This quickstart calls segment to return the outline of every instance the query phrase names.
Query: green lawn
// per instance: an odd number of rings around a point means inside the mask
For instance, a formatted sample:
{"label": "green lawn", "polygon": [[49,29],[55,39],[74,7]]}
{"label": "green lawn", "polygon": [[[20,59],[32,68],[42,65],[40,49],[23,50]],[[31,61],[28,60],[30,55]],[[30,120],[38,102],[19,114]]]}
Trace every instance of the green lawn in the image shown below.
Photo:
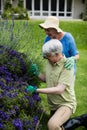
{"label": "green lawn", "polygon": [[[38,26],[39,23],[44,22],[40,20],[34,21],[36,20],[29,20],[28,25],[27,27],[24,21],[15,21],[16,30],[14,26],[15,33],[14,38],[14,39],[9,41],[9,37],[11,37],[12,39],[13,29],[12,32],[10,30],[6,30],[6,26],[11,26],[5,24],[4,27],[4,31],[1,27],[0,36],[1,34],[0,41],[1,43],[6,44],[12,44],[13,42],[13,47],[16,47],[16,49],[22,52],[25,52],[30,59],[33,63],[37,63],[40,67],[41,70],[44,71],[43,67],[45,63],[45,62],[42,58],[41,47],[42,47],[45,35],[45,34],[44,30],[40,29]],[[80,54],[80,59],[77,63],[77,71],[75,85],[75,89],[77,100],[77,109],[75,113],[74,112],[73,117],[76,116],[78,116],[82,114],[87,113],[87,22],[85,21],[60,21],[60,28],[65,31],[70,32],[74,36],[76,43],[77,46]],[[47,114],[49,114],[49,109],[47,104],[46,95],[40,94],[40,95],[42,99],[42,103]],[[47,123],[46,121],[47,117],[45,115],[45,121],[43,130],[47,130],[46,123]],[[45,84],[42,83],[40,87],[46,87]],[[85,129],[81,127],[82,128],[78,128],[78,130],[87,130]],[[19,40],[18,38],[17,36],[19,36]],[[22,23],[22,27],[21,25]],[[14,44],[15,43],[17,44]]]}

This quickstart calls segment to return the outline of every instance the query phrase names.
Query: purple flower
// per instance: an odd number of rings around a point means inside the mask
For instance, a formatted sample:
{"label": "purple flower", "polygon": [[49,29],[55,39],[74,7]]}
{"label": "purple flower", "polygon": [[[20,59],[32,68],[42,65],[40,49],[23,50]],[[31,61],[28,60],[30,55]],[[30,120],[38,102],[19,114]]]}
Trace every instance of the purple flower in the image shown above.
{"label": "purple flower", "polygon": [[6,73],[7,69],[6,66],[1,66],[0,69],[0,73],[2,74]]}
{"label": "purple flower", "polygon": [[15,119],[14,121],[13,119],[13,124],[16,130],[23,130],[23,125],[21,120],[19,119]]}
{"label": "purple flower", "polygon": [[15,56],[17,54],[14,50],[10,50],[9,53],[10,55]]}
{"label": "purple flower", "polygon": [[38,122],[38,116],[34,116],[33,118],[35,126]]}
{"label": "purple flower", "polygon": [[[30,94],[25,91],[25,88],[29,82],[33,82],[33,78],[29,76],[26,70],[27,66],[25,63],[24,55],[13,50],[10,50],[10,45],[9,47],[4,49],[4,53],[2,53],[2,54],[6,55],[5,59],[3,58],[1,63],[0,64],[0,90],[1,88],[0,95],[0,108],[3,110],[0,110],[0,129],[6,129],[5,126],[9,124],[12,128],[14,125],[14,129],[19,130],[35,130],[37,124],[39,119],[38,118],[39,111],[40,107],[38,107],[38,102],[41,101],[41,100],[38,94]],[[21,117],[22,119],[22,120],[18,118]],[[8,125],[7,127],[9,127]],[[34,116],[35,115],[37,116]],[[39,126],[38,127],[39,129]]]}
{"label": "purple flower", "polygon": [[15,115],[15,110],[12,110],[10,111],[11,115]]}
{"label": "purple flower", "polygon": [[7,113],[1,110],[0,111],[0,116],[3,120],[4,119],[8,121],[10,117]]}
{"label": "purple flower", "polygon": [[19,114],[19,110],[18,106],[15,105],[14,108],[17,114]]}
{"label": "purple flower", "polygon": [[4,130],[5,128],[4,123],[2,122],[0,122],[0,130]]}
{"label": "purple flower", "polygon": [[4,78],[7,82],[11,82],[12,81],[12,77],[11,79],[7,74]]}
{"label": "purple flower", "polygon": [[39,101],[41,101],[41,98],[37,95],[39,94],[35,94],[32,96],[34,100]]}

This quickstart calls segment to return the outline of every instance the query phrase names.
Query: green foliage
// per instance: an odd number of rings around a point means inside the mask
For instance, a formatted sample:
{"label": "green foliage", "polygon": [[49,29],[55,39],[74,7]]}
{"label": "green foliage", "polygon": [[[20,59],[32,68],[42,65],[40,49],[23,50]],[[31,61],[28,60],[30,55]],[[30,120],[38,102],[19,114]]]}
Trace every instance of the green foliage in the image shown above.
{"label": "green foliage", "polygon": [[6,1],[4,1],[4,9],[6,10],[12,7],[12,5],[10,1],[8,0]]}
{"label": "green foliage", "polygon": [[24,0],[19,0],[18,2],[18,6],[21,7],[23,7],[23,4]]}
{"label": "green foliage", "polygon": [[[2,15],[3,18],[6,19],[13,19],[11,18],[18,19],[23,19],[28,20],[29,19],[28,16],[27,10],[21,7],[9,7],[5,9],[3,14]],[[6,7],[7,7],[7,6],[6,5]]]}
{"label": "green foliage", "polygon": [[[43,39],[42,35],[43,35],[39,27],[34,23],[30,21],[21,21],[23,22],[17,21],[13,21],[15,20],[10,21],[6,20],[7,21],[1,21],[0,26],[0,35],[1,35],[0,39],[0,43],[4,43],[2,44],[5,45],[9,48],[9,47],[15,50],[25,54],[27,57],[27,62],[29,62],[28,64],[36,63],[39,67],[40,69],[43,63],[43,59],[42,56],[41,47],[43,43]],[[38,33],[37,34],[37,29],[40,32]]]}
{"label": "green foliage", "polygon": [[[5,19],[9,18],[7,19],[13,19],[11,18],[18,19],[29,19],[28,16],[27,10],[25,8],[24,10],[23,4],[23,0],[18,0],[18,6],[17,4],[15,7],[13,3],[15,0],[12,0],[12,4],[10,0],[4,0],[4,13],[2,15],[3,18]],[[17,1],[16,1],[16,2],[17,2]]]}

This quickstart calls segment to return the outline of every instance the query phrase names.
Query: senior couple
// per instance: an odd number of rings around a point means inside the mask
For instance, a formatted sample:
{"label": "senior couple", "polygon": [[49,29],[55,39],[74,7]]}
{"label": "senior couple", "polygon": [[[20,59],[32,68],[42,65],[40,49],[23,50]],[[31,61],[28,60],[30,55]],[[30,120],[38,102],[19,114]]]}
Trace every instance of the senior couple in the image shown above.
{"label": "senior couple", "polygon": [[76,62],[79,58],[79,53],[76,47],[76,45],[73,37],[70,33],[62,31],[59,27],[59,19],[53,16],[49,16],[45,21],[45,22],[39,25],[42,29],[44,29],[47,35],[44,41],[44,44],[42,48],[43,57],[47,60],[46,65],[46,72],[44,76],[39,70],[36,64],[33,64],[30,68],[30,73],[31,73],[36,76],[44,82],[46,82],[46,88],[35,88],[35,87],[30,85],[28,86],[27,87],[27,91],[32,93],[35,92],[45,94],[47,95],[48,104],[50,109],[50,118],[47,125],[48,126],[48,130],[72,130],[76,128],[77,126],[84,125],[86,128],[87,126],[86,124],[80,124],[84,122],[82,122],[82,117],[84,121],[86,118],[87,120],[87,116],[83,115],[80,117],[79,117],[69,120],[73,113],[75,112],[77,103],[76,102],[76,98],[74,89],[74,85],[76,70],[76,66],[75,64]]}

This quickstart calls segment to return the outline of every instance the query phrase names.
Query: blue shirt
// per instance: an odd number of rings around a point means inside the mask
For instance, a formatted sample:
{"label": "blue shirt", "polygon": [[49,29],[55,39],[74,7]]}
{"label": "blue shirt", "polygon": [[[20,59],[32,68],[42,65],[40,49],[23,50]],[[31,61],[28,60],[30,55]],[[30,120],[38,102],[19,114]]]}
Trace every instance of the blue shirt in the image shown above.
{"label": "blue shirt", "polygon": [[[63,52],[62,52],[67,58],[73,56],[74,56],[79,53],[77,49],[75,41],[73,37],[70,33],[66,32],[65,33],[63,37],[60,41],[62,43],[63,47]],[[51,39],[48,35],[47,35],[44,41],[44,43],[45,43]],[[76,71],[76,64],[75,66],[75,73]]]}

